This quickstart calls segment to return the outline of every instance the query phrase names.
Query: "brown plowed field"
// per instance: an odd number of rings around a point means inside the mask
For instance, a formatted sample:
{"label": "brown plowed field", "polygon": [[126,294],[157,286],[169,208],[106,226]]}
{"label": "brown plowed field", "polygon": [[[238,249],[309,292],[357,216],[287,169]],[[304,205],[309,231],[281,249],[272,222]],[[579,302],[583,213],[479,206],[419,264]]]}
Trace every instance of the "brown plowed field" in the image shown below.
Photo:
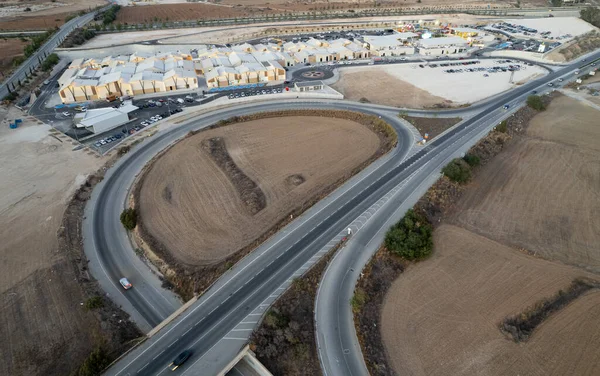
{"label": "brown plowed field", "polygon": [[584,295],[562,310],[554,314],[541,325],[527,343],[517,344],[505,338],[496,325],[507,316],[517,314],[538,300],[555,294],[559,289],[566,288],[574,278],[585,275],[580,269],[527,256],[513,249],[458,227],[444,224],[434,232],[435,251],[431,259],[408,268],[394,283],[388,293],[382,314],[383,336],[395,371],[400,375],[572,375],[596,375],[600,373],[600,359],[596,351],[600,346],[600,292],[595,290]]}
{"label": "brown plowed field", "polygon": [[127,23],[145,23],[153,21],[156,18],[161,21],[178,21],[243,17],[259,14],[275,13],[275,12],[261,9],[242,7],[232,7],[206,4],[190,3],[183,3],[181,4],[166,4],[147,6],[122,7],[118,13],[116,22]]}
{"label": "brown plowed field", "polygon": [[[47,30],[63,24],[66,17],[70,15],[76,14],[81,11],[88,11],[89,9],[108,4],[105,0],[63,0],[59,1],[41,0],[11,0],[0,2],[6,4],[6,7],[0,7],[0,30]],[[32,11],[24,11],[28,6]]]}
{"label": "brown plowed field", "polygon": [[451,222],[505,244],[524,249],[543,257],[585,267],[600,273],[600,181],[600,127],[597,120],[600,112],[573,99],[563,96],[553,101],[547,111],[536,116],[528,129],[527,136],[511,145],[509,150],[496,156],[480,174],[474,183],[474,189],[468,189],[458,205],[458,214],[453,217]]}
{"label": "brown plowed field", "polygon": [[[281,118],[269,118],[231,125],[201,132],[178,143],[155,161],[145,177],[139,195],[140,216],[146,229],[180,262],[190,265],[214,264],[247,245],[264,233],[300,204],[319,194],[369,158],[377,151],[380,145],[379,137],[365,126],[352,121],[334,118],[297,116]],[[203,147],[203,140],[223,138],[227,151],[241,173],[254,182],[262,192],[266,200],[266,207],[252,216],[247,204],[240,199],[239,186],[233,183],[228,175],[224,172]]]}
{"label": "brown plowed field", "polygon": [[409,267],[394,283],[388,291],[382,313],[382,335],[390,362],[398,375],[600,375],[600,359],[596,354],[600,344],[600,291],[592,290],[546,318],[527,341],[518,344],[507,338],[498,328],[505,318],[525,312],[533,305],[566,289],[575,278],[584,277],[600,280],[600,159],[598,111],[567,96],[557,96],[545,112],[534,115],[522,135],[515,131],[502,151],[477,170],[473,181],[466,186],[461,197],[434,233],[434,252],[431,258]]}

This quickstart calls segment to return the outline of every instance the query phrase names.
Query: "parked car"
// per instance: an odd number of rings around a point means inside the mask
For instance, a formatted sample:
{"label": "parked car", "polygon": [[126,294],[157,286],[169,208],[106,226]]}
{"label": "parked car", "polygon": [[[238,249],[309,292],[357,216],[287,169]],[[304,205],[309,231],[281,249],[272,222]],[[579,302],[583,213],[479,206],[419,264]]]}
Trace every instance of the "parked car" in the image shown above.
{"label": "parked car", "polygon": [[150,125],[148,122],[144,121],[139,124],[144,127]]}
{"label": "parked car", "polygon": [[96,147],[100,147],[102,145],[99,141],[95,143],[94,146]]}
{"label": "parked car", "polygon": [[70,115],[70,113],[66,111],[61,113],[63,114],[62,115],[66,117],[69,117]]}
{"label": "parked car", "polygon": [[510,109],[508,108],[511,107],[507,104],[506,104],[503,106],[504,110]]}
{"label": "parked car", "polygon": [[108,143],[103,139],[99,141],[101,145],[104,145]]}
{"label": "parked car", "polygon": [[132,284],[129,282],[127,278],[121,278],[119,281],[122,286],[125,290],[132,288]]}
{"label": "parked car", "polygon": [[191,355],[191,351],[190,350],[186,350],[184,351],[178,355],[169,366],[170,367],[172,371],[174,371],[188,360]]}

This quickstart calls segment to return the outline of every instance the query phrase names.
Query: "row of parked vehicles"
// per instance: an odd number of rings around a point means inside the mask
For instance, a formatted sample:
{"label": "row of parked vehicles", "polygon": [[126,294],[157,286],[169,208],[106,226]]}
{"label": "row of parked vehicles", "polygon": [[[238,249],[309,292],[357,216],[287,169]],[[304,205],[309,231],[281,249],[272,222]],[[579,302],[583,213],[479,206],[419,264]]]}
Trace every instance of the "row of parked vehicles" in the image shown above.
{"label": "row of parked vehicles", "polygon": [[282,89],[280,88],[274,88],[272,89],[258,89],[246,92],[242,92],[234,93],[229,94],[228,98],[231,99],[243,97],[271,94],[282,93]]}
{"label": "row of parked vehicles", "polygon": [[126,128],[121,130],[121,133],[116,133],[98,141],[93,145],[98,147],[115,142],[119,140],[124,137],[131,135],[140,130],[162,119],[171,115],[182,111],[182,109],[177,107],[163,113],[152,116],[148,119],[143,121],[138,125],[134,126],[131,128]]}

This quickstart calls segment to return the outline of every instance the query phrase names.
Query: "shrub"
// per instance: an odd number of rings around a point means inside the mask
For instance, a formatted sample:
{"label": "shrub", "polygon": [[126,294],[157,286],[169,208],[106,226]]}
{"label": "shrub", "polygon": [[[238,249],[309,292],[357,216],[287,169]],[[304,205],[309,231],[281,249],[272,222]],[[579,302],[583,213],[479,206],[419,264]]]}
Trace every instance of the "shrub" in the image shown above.
{"label": "shrub", "polygon": [[79,376],[91,376],[100,375],[103,370],[110,364],[111,360],[108,354],[105,349],[101,345],[92,352],[84,362],[80,368],[72,374]]}
{"label": "shrub", "polygon": [[44,61],[41,66],[42,71],[48,71],[52,69],[58,62],[59,58],[57,54],[53,53],[48,56]]}
{"label": "shrub", "polygon": [[410,209],[401,220],[389,229],[386,234],[384,244],[387,249],[393,253],[408,260],[415,260],[424,258],[431,254],[433,246],[432,231],[432,227],[425,217],[419,215]]}
{"label": "shrub", "polygon": [[103,298],[99,296],[88,298],[85,303],[85,308],[89,310],[100,308],[104,306]]}
{"label": "shrub", "polygon": [[4,101],[11,102],[17,99],[18,98],[18,94],[14,91],[6,95],[3,99]]}
{"label": "shrub", "polygon": [[118,5],[114,5],[108,9],[104,14],[103,19],[103,24],[106,25],[110,24],[116,19],[116,15],[119,10],[120,10],[120,6]]}
{"label": "shrub", "polygon": [[545,105],[543,102],[541,97],[536,95],[530,95],[527,99],[527,105],[533,109],[538,111],[542,111],[546,109]]}
{"label": "shrub", "polygon": [[449,178],[452,181],[463,184],[469,181],[471,177],[471,173],[470,166],[462,159],[456,159],[453,160],[447,165],[442,169],[443,174]]}
{"label": "shrub", "polygon": [[121,223],[122,223],[124,227],[128,230],[132,230],[136,227],[137,221],[137,214],[135,209],[133,208],[128,208],[123,211],[120,216]]}
{"label": "shrub", "polygon": [[350,303],[354,312],[358,312],[366,302],[366,295],[363,289],[357,288],[353,296],[350,301]]}
{"label": "shrub", "polygon": [[506,120],[504,120],[497,126],[495,127],[496,131],[503,133],[507,133],[507,124]]}
{"label": "shrub", "polygon": [[466,154],[463,158],[463,159],[469,166],[474,167],[478,166],[480,163],[480,159],[478,156],[471,154]]}

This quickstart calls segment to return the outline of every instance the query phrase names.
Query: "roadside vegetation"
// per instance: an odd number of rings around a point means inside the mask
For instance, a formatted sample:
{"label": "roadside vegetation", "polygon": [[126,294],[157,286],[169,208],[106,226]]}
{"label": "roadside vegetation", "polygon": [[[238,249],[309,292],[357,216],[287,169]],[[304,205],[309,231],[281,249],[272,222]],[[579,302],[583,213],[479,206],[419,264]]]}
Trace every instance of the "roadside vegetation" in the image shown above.
{"label": "roadside vegetation", "polygon": [[25,58],[28,58],[34,54],[52,35],[56,30],[49,30],[44,33],[31,37],[31,43],[24,47],[24,52]]}
{"label": "roadside vegetation", "polygon": [[309,376],[322,374],[316,348],[314,317],[315,299],[319,283],[328,264],[335,252],[342,248],[343,242],[337,245],[305,274],[293,281],[292,285],[274,304],[265,315],[260,325],[253,333],[250,339],[250,345],[260,362],[264,365],[275,375],[304,375]]}
{"label": "roadside vegetation", "polygon": [[384,246],[394,254],[408,260],[420,260],[430,255],[433,247],[432,230],[432,226],[423,215],[415,213],[415,210],[409,209],[401,220],[390,228],[387,232],[385,237]]}
{"label": "roadside vegetation", "polygon": [[545,104],[541,97],[537,95],[529,95],[526,102],[529,107],[537,111],[543,111],[547,108]]}
{"label": "roadside vegetation", "polygon": [[[395,373],[387,356],[380,330],[381,326],[381,313],[387,291],[396,278],[413,262],[427,257],[433,253],[433,229],[439,225],[450,209],[461,197],[467,183],[477,172],[477,167],[485,164],[502,151],[508,141],[515,135],[523,133],[529,120],[539,112],[529,107],[523,107],[513,116],[504,121],[470,149],[463,158],[455,159],[442,169],[444,174],[406,214],[404,218],[388,230],[384,243],[366,266],[355,290],[355,295],[350,303],[353,309],[357,333],[369,372],[374,376],[391,376]],[[554,96],[542,96],[541,100],[544,106],[548,105]]]}
{"label": "roadside vegetation", "polygon": [[560,49],[559,53],[563,55],[566,60],[569,61],[575,59],[580,56],[592,51],[600,47],[600,32],[596,29],[585,34],[575,37],[572,42],[569,42],[566,47]]}
{"label": "roadside vegetation", "polygon": [[499,326],[501,331],[511,337],[514,342],[524,342],[528,340],[538,326],[551,316],[585,293],[591,290],[600,288],[600,282],[588,279],[576,279],[564,290],[559,290],[554,296],[542,300],[529,307],[523,312],[517,314],[506,318]]}
{"label": "roadside vegetation", "polygon": [[69,48],[81,45],[87,41],[95,37],[96,33],[95,31],[88,28],[76,28],[72,33],[67,36],[61,45],[61,47],[65,48]]}
{"label": "roadside vegetation", "polygon": [[136,227],[137,223],[137,213],[135,208],[130,208],[126,209],[121,213],[120,218],[121,222],[126,229],[130,231],[134,229]]}
{"label": "roadside vegetation", "polygon": [[45,72],[49,71],[59,62],[59,58],[57,54],[53,53],[52,53],[43,61],[41,65],[41,69]]}
{"label": "roadside vegetation", "polygon": [[105,13],[104,11],[103,19],[102,21],[104,25],[108,25],[112,23],[116,20],[117,16],[117,14],[121,8],[119,5],[112,5]]}

